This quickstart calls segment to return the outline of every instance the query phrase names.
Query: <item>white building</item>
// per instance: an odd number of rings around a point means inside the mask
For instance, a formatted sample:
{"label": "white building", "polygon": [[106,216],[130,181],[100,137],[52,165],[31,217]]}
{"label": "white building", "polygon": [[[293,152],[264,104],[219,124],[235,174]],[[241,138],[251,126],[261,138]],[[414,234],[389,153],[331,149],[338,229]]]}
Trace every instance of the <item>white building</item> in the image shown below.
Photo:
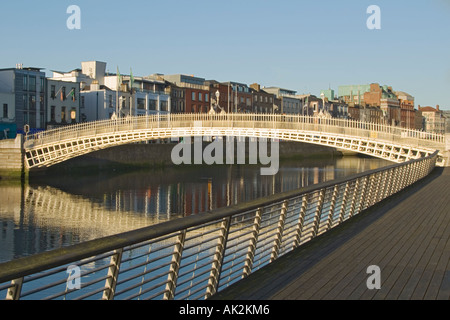
{"label": "white building", "polygon": [[[165,81],[160,79],[156,76],[142,77],[134,77],[130,75],[121,75],[121,92],[127,91],[129,94],[130,101],[126,103],[127,110],[121,108],[123,116],[130,114],[133,116],[171,113],[171,97]],[[105,86],[113,90],[117,90],[119,82],[118,75],[107,75],[105,78]]]}
{"label": "white building", "polygon": [[116,73],[110,73],[106,71],[107,63],[98,61],[81,62],[82,69],[76,69],[70,72],[60,72],[54,71],[54,75],[52,79],[66,81],[77,81],[80,85],[80,121],[92,121],[109,119],[115,115],[120,117],[166,113],[170,112],[170,94],[166,90],[166,86],[165,81],[150,77],[137,77],[135,78],[130,75],[123,75]]}
{"label": "white building", "polygon": [[[106,86],[98,84],[95,79],[92,84],[86,87],[81,93],[81,103],[80,108],[83,110],[82,121],[91,121],[111,119],[115,113],[115,115],[127,116],[129,114],[130,106],[130,94],[126,92],[119,92],[112,90]],[[117,100],[120,103],[116,103]]]}

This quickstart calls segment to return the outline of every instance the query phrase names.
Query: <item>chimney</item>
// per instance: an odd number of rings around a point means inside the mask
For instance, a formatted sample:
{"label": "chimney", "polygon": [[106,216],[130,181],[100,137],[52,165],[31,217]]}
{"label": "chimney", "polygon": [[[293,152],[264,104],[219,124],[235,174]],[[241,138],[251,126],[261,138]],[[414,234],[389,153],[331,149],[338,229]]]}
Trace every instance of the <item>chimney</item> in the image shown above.
{"label": "chimney", "polygon": [[441,111],[439,109],[439,105],[436,105],[436,110],[439,111]]}

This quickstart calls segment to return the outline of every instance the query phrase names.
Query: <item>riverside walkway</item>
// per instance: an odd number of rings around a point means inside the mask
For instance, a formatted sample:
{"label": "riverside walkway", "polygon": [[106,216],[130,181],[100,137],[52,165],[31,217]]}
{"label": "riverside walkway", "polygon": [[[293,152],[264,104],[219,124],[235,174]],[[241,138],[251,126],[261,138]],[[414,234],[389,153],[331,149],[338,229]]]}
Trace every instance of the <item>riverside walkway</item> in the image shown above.
{"label": "riverside walkway", "polygon": [[[450,198],[448,194],[450,187],[450,168],[436,168],[428,177],[380,203],[332,230],[316,238],[267,266],[253,273],[243,280],[216,294],[212,299],[251,300],[307,300],[311,299],[346,300],[450,300]],[[375,265],[380,268],[381,289],[368,290],[367,280],[374,273],[367,273],[367,267]]]}

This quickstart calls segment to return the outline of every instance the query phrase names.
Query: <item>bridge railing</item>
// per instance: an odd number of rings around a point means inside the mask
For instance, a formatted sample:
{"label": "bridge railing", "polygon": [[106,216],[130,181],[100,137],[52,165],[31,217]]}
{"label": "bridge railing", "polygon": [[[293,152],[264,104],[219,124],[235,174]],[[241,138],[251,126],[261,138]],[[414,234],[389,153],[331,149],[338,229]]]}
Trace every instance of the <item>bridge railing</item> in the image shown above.
{"label": "bridge railing", "polygon": [[105,120],[78,124],[51,130],[32,135],[26,137],[25,147],[34,147],[40,145],[50,144],[54,142],[117,132],[125,132],[139,129],[144,130],[159,128],[192,127],[194,123],[201,122],[203,126],[220,127],[249,127],[285,130],[299,130],[331,133],[383,140],[402,143],[417,147],[433,148],[437,145],[445,145],[445,135],[431,133],[385,125],[342,119],[292,115],[260,114],[170,114],[168,115],[156,115],[121,118],[113,120]]}
{"label": "bridge railing", "polygon": [[326,232],[377,203],[425,177],[435,168],[437,156],[436,152],[430,156],[350,176],[342,179],[310,186],[306,188],[275,195],[234,206],[171,221],[157,225],[11,261],[0,265],[0,293],[7,299],[205,299],[245,277],[305,243]]}

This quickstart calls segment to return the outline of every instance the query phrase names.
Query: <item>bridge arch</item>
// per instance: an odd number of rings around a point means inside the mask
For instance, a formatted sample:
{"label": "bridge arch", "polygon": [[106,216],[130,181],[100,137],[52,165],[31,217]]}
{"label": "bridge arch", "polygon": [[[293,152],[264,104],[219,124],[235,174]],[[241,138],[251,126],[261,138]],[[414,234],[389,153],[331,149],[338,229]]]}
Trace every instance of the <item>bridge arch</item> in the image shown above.
{"label": "bridge arch", "polygon": [[[121,145],[151,140],[203,136],[227,136],[274,139],[314,144],[346,150],[388,160],[398,163],[431,155],[437,150],[445,150],[445,136],[383,125],[340,119],[324,119],[306,116],[294,116],[267,114],[173,114],[131,117],[79,124],[43,132],[27,137],[24,145],[25,163],[28,169],[49,167],[67,160],[96,151]],[[445,161],[442,153],[437,164],[443,166]]]}

